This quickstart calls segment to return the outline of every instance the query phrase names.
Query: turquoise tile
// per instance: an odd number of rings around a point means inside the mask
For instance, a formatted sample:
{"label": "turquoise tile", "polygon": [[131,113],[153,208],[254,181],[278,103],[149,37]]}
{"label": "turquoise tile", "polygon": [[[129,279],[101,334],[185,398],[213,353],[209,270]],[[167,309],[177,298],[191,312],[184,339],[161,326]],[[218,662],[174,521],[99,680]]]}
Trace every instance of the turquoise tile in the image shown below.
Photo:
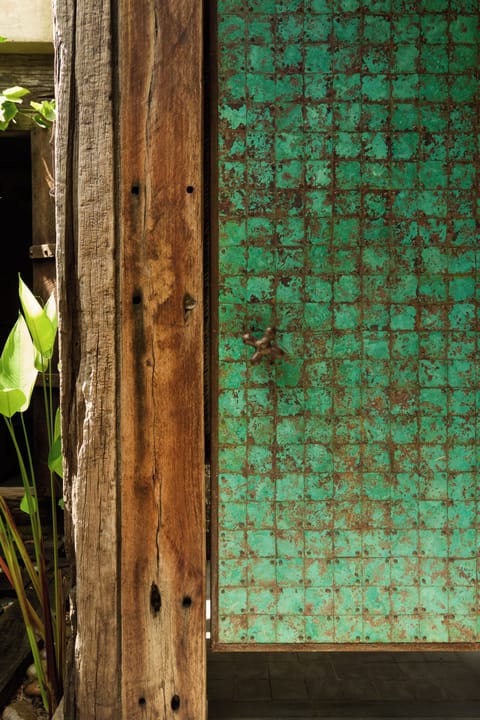
{"label": "turquoise tile", "polygon": [[[218,378],[217,419],[218,632],[224,643],[415,643],[478,641],[480,634],[477,597],[478,489],[480,378],[478,373],[479,265],[476,186],[479,11],[473,0],[300,0],[221,0],[218,9],[218,194],[214,202],[218,210]],[[273,323],[286,356],[274,364],[251,365],[241,335],[247,330],[259,337]]]}
{"label": "turquoise tile", "polygon": [[261,502],[253,502],[249,501],[245,516],[244,523],[249,529],[262,530],[273,528],[275,523],[275,507],[273,503]]}
{"label": "turquoise tile", "polygon": [[280,643],[300,643],[305,641],[305,621],[303,617],[288,615],[290,616],[278,616],[276,622],[276,641]]}
{"label": "turquoise tile", "polygon": [[256,615],[252,614],[247,616],[248,624],[248,637],[249,641],[257,643],[266,643],[275,641],[271,639],[275,637],[275,615],[262,615],[260,614]]}
{"label": "turquoise tile", "polygon": [[301,529],[295,529],[291,530],[278,530],[276,539],[277,545],[277,555],[284,558],[296,558],[304,556],[304,537]]}

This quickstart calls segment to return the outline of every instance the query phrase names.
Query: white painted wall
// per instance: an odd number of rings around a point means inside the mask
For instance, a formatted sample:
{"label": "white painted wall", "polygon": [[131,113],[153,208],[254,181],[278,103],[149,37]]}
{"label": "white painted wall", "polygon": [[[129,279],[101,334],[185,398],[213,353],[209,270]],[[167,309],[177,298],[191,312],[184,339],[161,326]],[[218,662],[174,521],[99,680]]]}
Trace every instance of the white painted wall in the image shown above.
{"label": "white painted wall", "polygon": [[[6,37],[11,43],[53,43],[53,37],[52,0],[0,0],[0,36]],[[8,43],[2,43],[0,46],[2,51],[8,51],[7,47]]]}

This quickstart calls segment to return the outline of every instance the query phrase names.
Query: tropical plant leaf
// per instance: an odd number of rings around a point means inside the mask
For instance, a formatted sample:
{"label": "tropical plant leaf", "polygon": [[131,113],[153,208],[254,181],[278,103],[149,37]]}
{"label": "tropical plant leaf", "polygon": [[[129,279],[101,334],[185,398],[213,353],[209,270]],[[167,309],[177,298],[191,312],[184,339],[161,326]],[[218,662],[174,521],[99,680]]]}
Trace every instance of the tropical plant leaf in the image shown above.
{"label": "tropical plant leaf", "polygon": [[22,98],[31,92],[27,89],[19,86],[15,86],[4,90],[2,94],[10,101],[17,103],[21,103],[23,102]]}
{"label": "tropical plant leaf", "polygon": [[51,125],[52,124],[48,122],[39,114],[37,113],[33,115],[33,122],[38,126],[43,129],[48,129]]}
{"label": "tropical plant leaf", "polygon": [[0,94],[0,125],[1,129],[6,129],[11,121],[14,119],[18,112],[17,105],[13,102],[9,100],[4,96]]}
{"label": "tropical plant leaf", "polygon": [[55,100],[45,100],[40,103],[33,101],[30,102],[31,107],[36,110],[38,114],[44,122],[47,121],[46,125],[48,126],[55,121],[56,117],[56,113]]}
{"label": "tropical plant leaf", "polygon": [[49,364],[49,360],[41,355],[41,354],[35,347],[35,367],[38,372],[44,373],[48,370]]}
{"label": "tropical plant leaf", "polygon": [[[34,345],[36,349],[43,359],[51,359],[53,354],[57,328],[56,304],[53,294],[43,308],[28,287],[23,281],[19,274],[19,295],[26,322],[30,331]],[[37,360],[37,369],[43,371],[43,366],[39,368]]]}
{"label": "tropical plant leaf", "polygon": [[63,478],[62,446],[61,439],[61,422],[60,409],[57,408],[54,425],[54,431],[52,447],[50,448],[48,456],[48,465],[49,469],[57,474],[61,478]]}
{"label": "tropical plant leaf", "polygon": [[29,499],[25,493],[20,503],[20,507],[21,511],[30,516],[31,511],[36,512],[38,511],[37,499],[30,489],[29,492]]}
{"label": "tropical plant leaf", "polygon": [[44,311],[46,315],[52,324],[52,326],[56,332],[58,325],[58,317],[55,296],[53,292],[48,299],[44,307]]}
{"label": "tropical plant leaf", "polygon": [[26,404],[26,395],[19,390],[4,388],[0,388],[0,414],[6,417],[11,417],[21,410]]}
{"label": "tropical plant leaf", "polygon": [[56,411],[54,422],[54,440],[55,440],[61,436],[61,416],[60,407],[58,407]]}
{"label": "tropical plant leaf", "polygon": [[10,417],[19,411],[23,412],[28,408],[37,375],[37,371],[35,367],[35,350],[24,318],[20,315],[6,341],[0,360],[0,413],[6,417]]}
{"label": "tropical plant leaf", "polygon": [[48,457],[48,465],[49,469],[56,473],[59,477],[63,478],[62,450],[61,439],[60,437],[57,437],[54,442],[49,452]]}

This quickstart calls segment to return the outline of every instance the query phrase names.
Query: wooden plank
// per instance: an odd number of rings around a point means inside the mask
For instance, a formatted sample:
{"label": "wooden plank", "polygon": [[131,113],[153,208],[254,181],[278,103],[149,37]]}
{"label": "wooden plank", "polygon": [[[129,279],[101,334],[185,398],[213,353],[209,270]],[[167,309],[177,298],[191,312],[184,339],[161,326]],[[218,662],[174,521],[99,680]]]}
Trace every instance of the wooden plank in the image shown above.
{"label": "wooden plank", "polygon": [[121,254],[120,289],[122,308],[121,378],[122,544],[122,717],[179,718],[200,720],[205,717],[205,587],[204,512],[202,270],[202,4],[194,0],[120,0],[119,11],[120,106],[119,111],[121,158]]}
{"label": "wooden plank", "polygon": [[[32,203],[32,246],[50,245],[55,242],[55,214],[53,168],[53,140],[51,131],[37,127],[33,127],[30,133],[32,169],[32,186],[33,190]],[[33,261],[33,282],[34,292],[46,300],[55,287],[55,258],[47,258]]]}
{"label": "wooden plank", "polygon": [[[53,164],[53,135],[51,130],[46,130],[35,126],[31,129],[30,136],[32,172],[32,247],[44,246],[55,242],[55,218]],[[32,407],[33,411],[33,437],[37,482],[40,494],[46,495],[50,493],[50,475],[48,467],[48,441],[42,390],[37,390],[34,394]],[[55,288],[56,267],[54,257],[49,257],[39,260],[33,260],[33,288],[34,294],[46,301]],[[58,405],[58,390],[53,391],[54,407]],[[50,80],[53,86],[53,68]],[[58,360],[54,359],[54,371]]]}
{"label": "wooden plank", "polygon": [[8,500],[21,500],[24,494],[24,490],[23,486],[2,486],[0,489],[0,495]]}
{"label": "wooden plank", "polygon": [[53,96],[53,75],[54,71],[53,64],[53,55],[43,54],[0,54],[0,90],[15,85],[19,85],[27,88],[31,91],[25,101],[33,100],[40,101],[44,99],[51,99]]}
{"label": "wooden plank", "polygon": [[121,718],[119,659],[120,655],[118,554],[120,550],[117,530],[118,466],[116,343],[118,313],[116,307],[114,147],[113,143],[111,14],[109,2],[62,0],[56,3],[56,93],[58,105],[55,174],[56,179],[58,292],[60,316],[60,337],[62,425],[65,460],[66,539],[72,564],[71,618],[72,622],[72,639],[68,652],[65,715],[70,720],[112,720]]}
{"label": "wooden plank", "polygon": [[20,609],[17,600],[0,615],[0,709],[8,703],[21,682],[31,657],[30,648],[25,631]]}
{"label": "wooden plank", "polygon": [[[60,342],[67,534],[70,556],[76,558],[72,599],[74,645],[70,646],[65,716],[72,720],[123,720],[139,718],[205,719],[205,602],[202,302],[202,56],[202,6],[194,0],[121,1],[112,18],[108,2],[61,0],[56,9],[58,123],[56,141],[56,182]],[[112,102],[117,120],[114,131]]]}

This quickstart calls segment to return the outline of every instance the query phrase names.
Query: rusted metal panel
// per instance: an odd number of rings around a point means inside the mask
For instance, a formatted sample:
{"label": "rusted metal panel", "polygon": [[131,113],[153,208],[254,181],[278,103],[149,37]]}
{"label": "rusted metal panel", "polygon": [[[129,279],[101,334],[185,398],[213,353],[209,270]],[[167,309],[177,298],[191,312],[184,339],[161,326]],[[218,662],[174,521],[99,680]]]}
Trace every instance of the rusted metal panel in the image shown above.
{"label": "rusted metal panel", "polygon": [[[479,11],[477,3],[464,0],[414,2],[410,0],[296,0],[287,2],[218,0],[217,204],[218,324],[215,484],[215,645],[237,647],[399,647],[473,644],[479,641],[478,554],[479,379],[478,88]],[[261,339],[266,327],[274,327],[285,357],[253,364],[243,335]]]}

